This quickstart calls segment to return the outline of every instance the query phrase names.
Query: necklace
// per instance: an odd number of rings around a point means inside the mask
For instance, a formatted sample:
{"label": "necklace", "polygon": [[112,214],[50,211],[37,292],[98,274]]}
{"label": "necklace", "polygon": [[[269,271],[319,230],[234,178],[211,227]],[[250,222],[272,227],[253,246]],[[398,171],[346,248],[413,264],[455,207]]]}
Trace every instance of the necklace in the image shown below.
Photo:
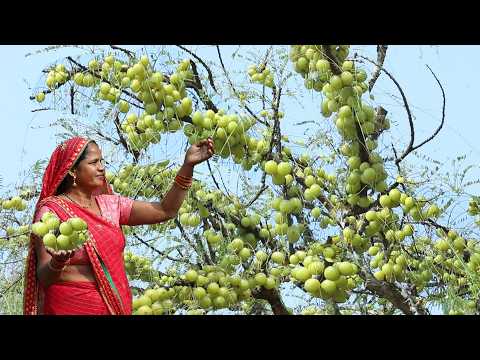
{"label": "necklace", "polygon": [[87,206],[85,206],[76,201],[66,194],[64,193],[63,195],[66,197],[71,201],[75,203],[84,208],[88,208],[90,207],[91,209],[92,205],[92,201],[90,199],[90,204]]}

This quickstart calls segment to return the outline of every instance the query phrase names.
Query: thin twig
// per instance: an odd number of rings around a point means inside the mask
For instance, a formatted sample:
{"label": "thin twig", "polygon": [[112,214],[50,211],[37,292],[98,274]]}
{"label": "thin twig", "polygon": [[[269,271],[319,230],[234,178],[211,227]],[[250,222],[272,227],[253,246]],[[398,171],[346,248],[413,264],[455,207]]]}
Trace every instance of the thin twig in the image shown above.
{"label": "thin twig", "polygon": [[201,82],[195,62],[189,62],[191,63],[192,71],[194,76],[195,82],[193,82],[194,86],[188,84],[192,84],[192,82],[186,82],[187,87],[190,87],[194,89],[200,99],[205,105],[207,109],[210,109],[215,112],[218,112],[218,109],[212,101],[207,95],[205,90]]}
{"label": "thin twig", "polygon": [[212,170],[211,167],[209,160],[207,160],[207,164],[212,178],[217,188],[217,189],[221,191],[220,186],[219,188],[218,182],[217,182]]}
{"label": "thin twig", "polygon": [[[260,196],[267,188],[269,187],[265,186],[265,179],[261,188],[254,197],[253,199],[248,202],[246,206],[247,208],[251,206]],[[266,177],[266,173],[264,173],[265,177],[264,178]]]}
{"label": "thin twig", "polygon": [[[218,45],[216,45],[218,57],[219,57],[220,63],[226,78],[230,85],[234,93],[237,98],[240,98],[238,93],[233,84],[230,78],[223,62],[222,56]],[[267,123],[256,116],[250,108],[243,102],[241,102],[243,106],[247,111],[252,116],[260,123],[268,127],[269,127],[268,123]]]}
{"label": "thin twig", "polygon": [[412,151],[414,140],[415,133],[414,132],[414,127],[413,120],[409,105],[405,95],[402,88],[396,79],[384,68],[372,60],[367,57],[355,54],[357,56],[368,61],[369,62],[379,67],[382,71],[386,73],[389,77],[395,84],[401,94],[408,117],[409,124],[410,128],[410,140],[409,144],[406,149],[396,162],[400,162]]}
{"label": "thin twig", "polygon": [[211,69],[210,68],[202,59],[193,52],[190,50],[180,45],[175,45],[180,48],[186,52],[190,54],[202,64],[206,70],[208,74],[209,83],[218,95],[218,92],[215,86]]}
{"label": "thin twig", "polygon": [[445,109],[446,101],[444,89],[436,75],[428,65],[426,65],[427,67],[435,78],[442,92],[443,101],[442,112],[442,118],[440,126],[437,128],[433,135],[418,145],[414,146],[411,151],[413,151],[419,148],[425,144],[430,141],[439,133],[443,126],[445,118]]}
{"label": "thin twig", "polygon": [[15,285],[24,277],[22,276],[20,276],[11,284],[0,294],[0,298],[1,298]]}
{"label": "thin twig", "polygon": [[110,45],[110,46],[112,49],[121,51],[128,55],[131,60],[133,60],[135,58],[135,54],[131,51],[127,49],[113,45]]}
{"label": "thin twig", "polygon": [[121,128],[120,121],[118,115],[118,111],[115,115],[114,119],[114,123],[120,140],[120,142],[126,151],[132,154],[134,158],[134,163],[138,163],[139,153],[138,151],[133,149],[129,147],[121,130]]}
{"label": "thin twig", "polygon": [[116,145],[120,145],[120,143],[119,141],[108,136],[103,134],[103,133],[98,130],[95,130],[96,134],[98,135],[104,139],[111,142]]}
{"label": "thin twig", "polygon": [[139,237],[137,234],[133,233],[132,233],[135,238],[143,244],[160,255],[168,259],[169,260],[176,262],[182,262],[190,264],[190,262],[184,259],[172,258],[163,252],[157,249]]}
{"label": "thin twig", "polygon": [[[115,87],[108,79],[103,78],[94,71],[91,70],[74,60],[72,57],[68,56],[67,59],[74,64],[80,68],[81,70],[89,72],[89,73],[107,83]],[[134,99],[140,103],[142,103],[142,102],[137,96],[130,92],[123,89],[120,91]],[[130,103],[133,105],[138,108],[143,109],[143,108],[144,107],[134,103]]]}

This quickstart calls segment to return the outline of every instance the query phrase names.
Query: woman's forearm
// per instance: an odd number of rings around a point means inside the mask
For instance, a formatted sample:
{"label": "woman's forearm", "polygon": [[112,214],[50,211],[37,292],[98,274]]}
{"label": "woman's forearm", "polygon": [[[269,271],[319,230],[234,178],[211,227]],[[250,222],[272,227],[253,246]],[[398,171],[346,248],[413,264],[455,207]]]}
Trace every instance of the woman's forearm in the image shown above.
{"label": "woman's forearm", "polygon": [[[177,214],[180,208],[183,203],[188,192],[188,189],[184,189],[174,182],[174,183],[166,195],[161,202],[161,206],[164,211],[170,218],[174,218]],[[184,164],[179,170],[178,174],[185,177],[193,177],[193,165]]]}

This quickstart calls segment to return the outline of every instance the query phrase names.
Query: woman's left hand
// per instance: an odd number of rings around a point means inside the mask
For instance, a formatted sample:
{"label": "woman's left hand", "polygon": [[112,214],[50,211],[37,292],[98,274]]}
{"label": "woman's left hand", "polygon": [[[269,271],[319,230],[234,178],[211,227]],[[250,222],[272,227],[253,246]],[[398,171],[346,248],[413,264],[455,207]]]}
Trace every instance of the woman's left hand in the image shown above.
{"label": "woman's left hand", "polygon": [[185,157],[184,164],[192,167],[208,159],[213,156],[214,152],[213,139],[209,138],[191,146],[187,151]]}

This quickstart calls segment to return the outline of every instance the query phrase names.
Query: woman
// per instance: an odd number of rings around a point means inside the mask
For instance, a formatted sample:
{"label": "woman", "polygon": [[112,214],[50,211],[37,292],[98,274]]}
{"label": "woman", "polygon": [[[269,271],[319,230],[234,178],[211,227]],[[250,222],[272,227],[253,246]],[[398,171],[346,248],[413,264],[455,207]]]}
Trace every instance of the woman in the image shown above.
{"label": "woman", "polygon": [[34,222],[38,222],[46,211],[54,212],[61,221],[65,221],[71,217],[80,217],[87,222],[90,238],[83,247],[75,251],[49,251],[44,247],[42,239],[32,234],[27,259],[24,299],[24,314],[54,314],[127,315],[132,313],[131,303],[132,298],[124,266],[123,253],[125,238],[120,225],[139,225],[160,223],[175,217],[191,184],[194,166],[210,158],[214,152],[212,139],[208,139],[190,147],[186,153],[184,163],[176,176],[174,184],[161,202],[149,202],[137,201],[114,194],[106,180],[101,150],[95,142],[79,137],[75,137],[59,145],[54,151],[44,174],[41,193],[34,214]]}

